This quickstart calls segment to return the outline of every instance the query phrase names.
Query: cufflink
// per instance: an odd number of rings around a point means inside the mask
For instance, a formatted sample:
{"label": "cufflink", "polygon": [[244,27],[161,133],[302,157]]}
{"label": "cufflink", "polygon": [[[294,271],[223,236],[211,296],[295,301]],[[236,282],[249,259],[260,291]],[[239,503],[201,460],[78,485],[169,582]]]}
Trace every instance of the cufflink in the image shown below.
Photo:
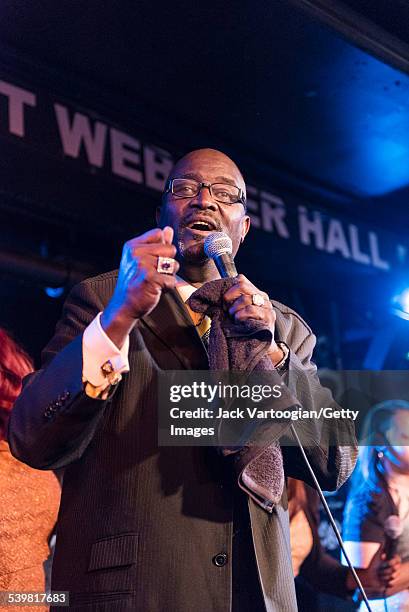
{"label": "cufflink", "polygon": [[121,373],[115,372],[115,371],[111,361],[107,360],[101,367],[101,371],[104,376],[108,381],[111,386],[115,386],[121,381],[122,377]]}

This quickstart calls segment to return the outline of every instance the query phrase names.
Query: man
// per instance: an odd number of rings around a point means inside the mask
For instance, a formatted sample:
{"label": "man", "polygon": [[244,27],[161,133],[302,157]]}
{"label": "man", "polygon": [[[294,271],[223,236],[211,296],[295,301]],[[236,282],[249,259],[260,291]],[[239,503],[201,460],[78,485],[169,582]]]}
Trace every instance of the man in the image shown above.
{"label": "man", "polygon": [[[10,432],[11,447],[18,458],[40,469],[65,468],[62,499],[53,572],[53,589],[70,591],[70,610],[141,610],[149,612],[235,612],[247,610],[289,611],[296,610],[289,543],[286,493],[269,513],[237,486],[227,457],[221,457],[212,449],[197,447],[157,447],[157,379],[159,370],[207,369],[207,351],[194,325],[195,313],[189,312],[184,302],[196,287],[219,277],[213,262],[204,255],[203,242],[209,231],[222,230],[230,236],[235,255],[251,224],[245,210],[245,183],[237,166],[221,152],[205,149],[186,154],[172,169],[157,217],[159,227],[125,243],[119,273],[109,273],[85,281],[71,291],[55,336],[44,352],[45,367],[28,382],[14,412]],[[241,274],[223,298],[232,321],[261,320],[274,334],[268,354],[274,367],[293,367],[316,376],[310,359],[315,340],[308,326],[291,309],[268,300],[266,295]],[[354,465],[354,450],[323,447],[317,440],[309,454],[324,487],[335,488],[347,478]],[[282,448],[287,473],[308,480],[307,472],[295,448]],[[310,391],[298,400],[311,406],[314,401]]]}

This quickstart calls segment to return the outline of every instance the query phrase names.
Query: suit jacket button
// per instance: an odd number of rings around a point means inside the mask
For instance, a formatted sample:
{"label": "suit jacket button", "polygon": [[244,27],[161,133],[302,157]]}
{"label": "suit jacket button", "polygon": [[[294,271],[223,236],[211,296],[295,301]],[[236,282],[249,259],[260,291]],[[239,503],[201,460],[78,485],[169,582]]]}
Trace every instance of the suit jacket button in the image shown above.
{"label": "suit jacket button", "polygon": [[225,565],[227,562],[228,557],[226,553],[222,552],[224,553],[219,553],[213,557],[213,562],[217,567],[221,567]]}

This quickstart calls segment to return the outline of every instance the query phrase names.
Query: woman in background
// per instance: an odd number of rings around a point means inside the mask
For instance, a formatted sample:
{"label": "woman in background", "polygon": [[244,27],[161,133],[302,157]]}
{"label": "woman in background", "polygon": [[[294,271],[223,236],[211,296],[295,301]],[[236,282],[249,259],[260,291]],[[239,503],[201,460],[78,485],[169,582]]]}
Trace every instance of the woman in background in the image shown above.
{"label": "woman in background", "polygon": [[[6,438],[9,417],[13,404],[20,392],[23,377],[33,370],[31,360],[4,330],[0,329],[0,591],[33,591],[44,592],[46,587],[46,562],[50,552],[48,541],[56,522],[60,496],[60,487],[57,479],[53,473],[32,469],[12,457]],[[43,611],[49,606],[42,606]],[[6,609],[13,610],[14,606]]]}
{"label": "woman in background", "polygon": [[[409,611],[409,402],[401,400],[390,400],[374,406],[368,414],[363,425],[362,439],[366,446],[361,446],[357,465],[352,478],[352,484],[345,511],[343,532],[347,551],[356,567],[366,568],[379,550],[385,550],[387,556],[398,554],[399,563],[393,576],[388,581],[380,598],[371,602],[371,606],[374,612]],[[361,603],[361,610],[365,609]]]}
{"label": "woman in background", "polygon": [[[337,560],[326,552],[320,541],[319,532],[319,498],[316,491],[302,482],[288,477],[287,488],[289,503],[290,529],[291,552],[299,612],[308,612],[319,609],[319,592],[324,593],[344,599],[351,599],[356,589],[356,584],[349,568],[344,566]],[[397,562],[396,558],[384,563],[381,549],[371,560],[366,569],[357,569],[358,575],[369,597],[382,593],[385,586],[385,582],[395,575]]]}

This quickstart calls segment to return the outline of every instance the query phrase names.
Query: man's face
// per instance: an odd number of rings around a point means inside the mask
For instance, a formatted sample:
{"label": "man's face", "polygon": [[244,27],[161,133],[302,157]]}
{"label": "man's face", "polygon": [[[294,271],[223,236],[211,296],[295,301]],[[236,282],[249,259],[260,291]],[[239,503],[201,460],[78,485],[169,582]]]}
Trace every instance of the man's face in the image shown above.
{"label": "man's face", "polygon": [[[232,239],[233,255],[235,255],[249,228],[250,221],[241,203],[229,204],[219,203],[213,199],[208,188],[203,188],[196,197],[178,198],[169,193],[164,196],[163,204],[158,213],[158,223],[160,227],[168,225],[174,228],[174,243],[178,251],[178,258],[182,258],[192,263],[206,261],[203,249],[204,242],[209,233],[217,231],[225,232]],[[240,172],[233,162],[226,156],[220,152],[208,149],[191,152],[179,161],[175,166],[169,178],[190,178],[200,182],[211,183],[227,183],[235,185],[245,191],[245,185]],[[197,221],[207,222],[208,226],[207,230],[194,227]]]}

